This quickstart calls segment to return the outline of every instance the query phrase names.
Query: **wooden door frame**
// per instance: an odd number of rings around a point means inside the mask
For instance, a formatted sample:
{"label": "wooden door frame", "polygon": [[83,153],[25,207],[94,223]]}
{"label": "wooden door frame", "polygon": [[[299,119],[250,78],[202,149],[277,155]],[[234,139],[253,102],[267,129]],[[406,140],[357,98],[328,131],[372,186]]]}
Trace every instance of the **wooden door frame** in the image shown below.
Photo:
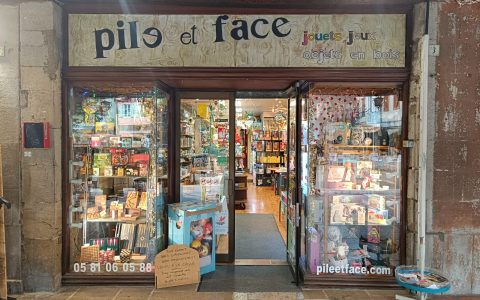
{"label": "wooden door frame", "polygon": [[169,141],[174,145],[173,157],[175,169],[174,182],[174,187],[173,202],[180,202],[180,157],[179,153],[180,149],[180,135],[180,108],[181,100],[186,98],[191,99],[220,99],[229,101],[229,156],[228,158],[229,166],[228,170],[230,178],[227,180],[228,184],[227,190],[229,195],[228,200],[229,219],[228,230],[228,254],[216,254],[216,261],[220,263],[233,263],[235,259],[235,197],[234,189],[235,167],[235,101],[234,92],[210,91],[176,90],[174,103],[175,107],[174,113],[175,117],[173,130],[175,138]]}

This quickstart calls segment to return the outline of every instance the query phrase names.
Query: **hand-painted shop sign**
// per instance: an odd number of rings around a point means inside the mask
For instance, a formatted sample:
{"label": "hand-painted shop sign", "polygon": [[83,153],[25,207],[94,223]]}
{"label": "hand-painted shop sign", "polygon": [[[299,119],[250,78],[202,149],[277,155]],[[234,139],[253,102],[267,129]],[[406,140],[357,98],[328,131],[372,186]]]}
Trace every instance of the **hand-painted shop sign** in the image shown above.
{"label": "hand-painted shop sign", "polygon": [[70,14],[69,19],[69,66],[121,66],[150,67],[353,67],[405,67],[405,47],[406,25],[405,15],[399,14],[349,15],[139,15],[86,14]]}

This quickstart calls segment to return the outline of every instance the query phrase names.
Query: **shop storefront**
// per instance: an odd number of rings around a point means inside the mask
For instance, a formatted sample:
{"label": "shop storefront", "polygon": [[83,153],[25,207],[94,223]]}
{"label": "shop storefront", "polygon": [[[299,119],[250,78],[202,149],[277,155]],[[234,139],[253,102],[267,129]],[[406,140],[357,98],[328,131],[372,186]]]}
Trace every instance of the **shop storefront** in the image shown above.
{"label": "shop storefront", "polygon": [[169,242],[167,204],[197,199],[217,201],[222,208],[216,226],[216,262],[233,263],[235,259],[235,222],[236,118],[235,100],[245,95],[271,95],[288,99],[285,133],[262,144],[283,153],[287,169],[286,210],[286,258],[297,282],[312,285],[394,286],[394,267],[405,262],[405,190],[406,158],[402,143],[406,132],[408,64],[411,58],[407,49],[411,6],[373,7],[360,12],[344,6],[334,9],[281,7],[277,8],[221,8],[144,5],[131,6],[128,15],[120,5],[94,5],[88,7],[66,0],[65,10],[64,127],[64,198],[63,283],[96,283],[153,283],[154,258]]}

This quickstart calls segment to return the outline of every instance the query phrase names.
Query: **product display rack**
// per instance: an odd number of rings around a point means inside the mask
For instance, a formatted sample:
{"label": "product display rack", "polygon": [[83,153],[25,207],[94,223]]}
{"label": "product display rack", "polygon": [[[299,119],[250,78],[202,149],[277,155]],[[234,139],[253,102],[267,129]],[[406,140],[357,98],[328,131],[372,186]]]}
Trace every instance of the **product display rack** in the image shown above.
{"label": "product display rack", "polygon": [[268,170],[271,168],[280,167],[285,165],[285,155],[286,151],[285,146],[285,142],[282,138],[286,135],[286,131],[282,130],[273,130],[273,118],[264,118],[263,126],[263,130],[256,130],[254,133],[253,138],[252,148],[255,152],[254,179],[256,186],[272,186],[274,183],[273,173]]}
{"label": "product display rack", "polygon": [[[167,136],[162,126],[166,126],[165,97],[157,90],[141,94],[134,93],[117,95],[113,92],[103,92],[73,89],[71,101],[71,157],[69,170],[71,198],[69,223],[70,227],[70,244],[78,246],[70,248],[70,271],[75,272],[85,272],[78,268],[81,264],[92,265],[90,271],[96,269],[93,273],[112,271],[110,264],[119,264],[115,268],[115,272],[128,272],[139,271],[140,266],[153,265],[153,258],[164,246],[163,217],[163,205],[166,191],[167,153],[165,148]],[[125,271],[122,267],[123,262],[132,264]]]}
{"label": "product display rack", "polygon": [[[323,245],[319,245],[321,249],[328,249],[323,251],[323,257],[316,257],[312,254],[306,258],[308,262],[318,259],[323,262],[336,266],[347,262],[351,265],[393,267],[398,264],[399,258],[393,254],[398,254],[399,248],[400,196],[398,172],[391,172],[397,177],[392,181],[384,182],[379,178],[375,182],[375,187],[363,187],[361,182],[353,184],[356,180],[364,179],[357,174],[353,175],[352,182],[332,182],[332,172],[336,172],[345,167],[330,162],[324,165],[320,165],[319,175],[324,179],[316,183],[324,186],[317,187],[311,196],[307,196],[310,215],[306,217],[310,220],[318,220],[313,223],[307,222],[307,226],[317,229],[317,232],[327,232],[329,238],[323,238]],[[330,150],[335,149],[335,155],[341,156],[347,164],[357,161],[366,162],[365,157],[376,151],[375,155],[386,155],[385,148],[368,147],[366,151],[361,154],[357,153],[342,152],[341,148],[348,148],[350,147],[325,147]],[[307,239],[312,239],[307,232]],[[386,174],[376,174],[381,177]],[[330,152],[324,153],[328,157]],[[344,184],[348,186],[335,186]],[[342,255],[345,249],[346,255]],[[387,260],[386,255],[390,255]]]}
{"label": "product display rack", "polygon": [[[402,198],[402,154],[400,142],[393,137],[401,131],[401,109],[390,113],[388,126],[381,122],[382,117],[345,112],[370,104],[364,104],[369,101],[373,102],[373,97],[362,97],[314,96],[309,99],[302,126],[302,173],[308,175],[301,178],[303,201],[305,205],[305,232],[306,250],[304,254],[302,269],[304,279],[310,281],[334,281],[341,285],[349,285],[344,279],[348,277],[369,285],[378,282],[385,286],[392,285],[394,270],[402,260],[401,246]],[[317,268],[323,266],[343,267],[345,266],[365,268],[366,274],[354,273],[346,274],[324,271],[319,274]],[[332,116],[326,107],[329,101],[338,107]],[[379,109],[375,113],[380,114],[385,111]],[[380,133],[384,134],[382,138],[377,137]],[[340,121],[337,116],[344,116]]]}
{"label": "product display rack", "polygon": [[180,141],[181,157],[180,155],[181,173],[180,180],[182,181],[186,180],[191,177],[192,171],[192,154],[193,146],[192,142],[194,138],[193,126],[187,120],[182,120],[180,123]]}
{"label": "product display rack", "polygon": [[[256,151],[255,158],[255,166],[256,170],[255,175],[255,182],[257,186],[271,186],[273,183],[273,176],[271,172],[269,172],[269,167],[276,167],[280,166],[284,164],[284,151]],[[274,158],[280,160],[277,162],[268,162],[268,160],[274,160],[270,158]],[[263,161],[266,156],[267,162]],[[274,155],[275,152],[278,155]],[[268,154],[264,156],[263,154]]]}
{"label": "product display rack", "polygon": [[247,201],[247,175],[243,173],[235,173],[235,205],[239,205],[242,209],[245,209],[245,204]]}

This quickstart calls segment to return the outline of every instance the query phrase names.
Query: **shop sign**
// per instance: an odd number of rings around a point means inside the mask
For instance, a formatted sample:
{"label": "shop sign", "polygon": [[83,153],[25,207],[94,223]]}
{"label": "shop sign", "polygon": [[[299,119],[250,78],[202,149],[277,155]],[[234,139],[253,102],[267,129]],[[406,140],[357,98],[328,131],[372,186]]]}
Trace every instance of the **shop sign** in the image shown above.
{"label": "shop sign", "polygon": [[143,67],[348,67],[405,67],[405,49],[406,19],[404,14],[336,15],[125,15],[103,14],[70,14],[69,19],[69,66],[120,66]]}

